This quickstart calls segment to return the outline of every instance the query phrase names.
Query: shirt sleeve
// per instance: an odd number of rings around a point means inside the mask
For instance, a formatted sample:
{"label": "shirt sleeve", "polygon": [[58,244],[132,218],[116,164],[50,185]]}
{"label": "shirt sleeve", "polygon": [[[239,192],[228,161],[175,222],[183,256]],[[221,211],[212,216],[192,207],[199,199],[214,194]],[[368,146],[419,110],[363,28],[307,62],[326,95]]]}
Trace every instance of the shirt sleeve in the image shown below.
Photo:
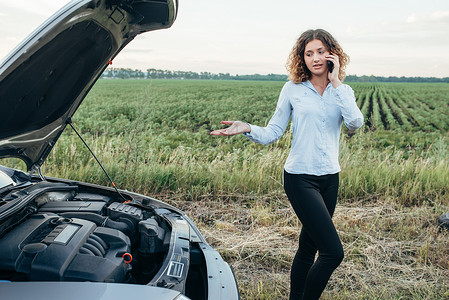
{"label": "shirt sleeve", "polygon": [[248,124],[252,130],[248,133],[244,133],[244,135],[254,142],[266,145],[273,143],[279,139],[283,134],[287,126],[291,116],[292,108],[290,102],[287,83],[282,89],[278,100],[276,109],[274,114],[266,127],[261,127],[256,125]]}
{"label": "shirt sleeve", "polygon": [[363,115],[358,107],[356,103],[356,99],[354,95],[354,92],[350,86],[345,84],[342,84],[335,89],[336,94],[337,104],[340,108],[342,112],[343,121],[349,130],[355,130],[359,128],[363,125],[364,121]]}

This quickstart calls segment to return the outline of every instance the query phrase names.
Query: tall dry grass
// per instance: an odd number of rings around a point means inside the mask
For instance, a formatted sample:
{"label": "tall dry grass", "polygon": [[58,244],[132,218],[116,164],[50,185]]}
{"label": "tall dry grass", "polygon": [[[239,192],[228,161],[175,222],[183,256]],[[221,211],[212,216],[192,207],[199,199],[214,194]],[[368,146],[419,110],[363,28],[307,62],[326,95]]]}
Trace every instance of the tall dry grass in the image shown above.
{"label": "tall dry grass", "polygon": [[[403,206],[397,203],[394,198],[377,197],[367,201],[338,204],[333,218],[342,241],[346,258],[333,274],[321,299],[447,299],[449,295],[449,232],[437,230],[436,219],[449,208],[447,205],[436,205],[424,204],[418,207]],[[288,299],[289,283],[289,269],[297,248],[297,242],[301,226],[283,194],[274,194],[254,197],[242,196],[231,201],[226,197],[219,199],[212,197],[205,197],[200,201],[185,200],[181,194],[160,196],[167,201],[185,210],[194,220],[209,241],[234,268],[242,295],[242,299]]]}
{"label": "tall dry grass", "polygon": [[[190,147],[179,146],[171,151],[153,149],[149,143],[146,148],[133,151],[122,136],[109,138],[105,136],[91,137],[87,136],[87,140],[113,178],[116,184],[122,188],[148,194],[173,191],[188,195],[194,201],[204,195],[243,194],[252,194],[261,196],[273,192],[282,192],[282,168],[289,150],[275,145],[267,147],[235,148],[230,152],[217,149],[200,151]],[[448,137],[442,137],[429,146],[426,151],[413,151],[391,147],[381,150],[369,144],[369,140],[373,138],[371,133],[362,131],[351,137],[342,137],[340,147],[340,162],[342,169],[341,175],[340,196],[346,202],[357,201],[361,199],[380,196],[395,198],[398,203],[408,206],[417,205],[428,202],[440,204],[446,200],[449,193],[449,182]],[[90,154],[75,136],[71,136],[65,140],[60,141],[50,155],[49,160],[43,167],[44,173],[57,177],[108,184],[107,179]]]}

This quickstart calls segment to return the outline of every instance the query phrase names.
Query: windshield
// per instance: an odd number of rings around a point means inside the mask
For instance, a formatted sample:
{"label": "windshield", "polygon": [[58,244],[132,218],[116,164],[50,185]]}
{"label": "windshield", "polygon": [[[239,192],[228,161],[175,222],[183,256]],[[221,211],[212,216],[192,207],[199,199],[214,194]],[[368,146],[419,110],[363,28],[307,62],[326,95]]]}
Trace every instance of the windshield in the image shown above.
{"label": "windshield", "polygon": [[15,185],[15,182],[6,174],[2,171],[0,169],[0,189],[6,187],[6,186]]}

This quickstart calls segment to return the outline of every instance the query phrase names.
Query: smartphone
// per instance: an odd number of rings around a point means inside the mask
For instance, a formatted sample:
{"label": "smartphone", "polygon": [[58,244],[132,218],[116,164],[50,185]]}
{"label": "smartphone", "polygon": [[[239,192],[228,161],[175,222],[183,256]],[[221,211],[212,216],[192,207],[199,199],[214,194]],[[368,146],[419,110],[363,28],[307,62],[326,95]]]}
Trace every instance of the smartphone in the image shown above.
{"label": "smartphone", "polygon": [[334,66],[333,62],[329,61],[327,61],[328,67],[329,72],[332,73]]}

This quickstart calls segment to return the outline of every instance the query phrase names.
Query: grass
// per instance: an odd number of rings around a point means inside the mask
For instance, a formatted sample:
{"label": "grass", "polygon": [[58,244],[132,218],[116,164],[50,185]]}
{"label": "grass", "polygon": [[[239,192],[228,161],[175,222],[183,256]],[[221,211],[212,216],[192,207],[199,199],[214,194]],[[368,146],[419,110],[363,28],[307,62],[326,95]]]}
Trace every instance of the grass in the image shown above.
{"label": "grass", "polygon": [[[158,193],[164,191],[176,191],[190,196],[193,201],[204,195],[239,194],[254,194],[262,196],[273,191],[282,192],[281,180],[282,166],[288,154],[288,149],[279,146],[236,148],[228,151],[216,148],[199,151],[192,147],[179,146],[172,150],[168,149],[156,150],[150,144],[141,146],[126,142],[126,138],[120,135],[115,137],[99,136],[87,137],[87,141],[120,187],[143,193]],[[449,162],[446,158],[448,153],[446,137],[442,137],[429,146],[426,151],[411,151],[394,147],[385,148],[381,151],[369,142],[376,137],[370,132],[361,132],[349,141],[342,140],[340,162],[342,167],[340,197],[346,201],[352,201],[372,195],[381,195],[394,198],[403,205],[418,205],[424,202],[442,201],[449,192]],[[43,169],[46,173],[55,176],[108,184],[107,180],[94,160],[76,137],[71,135],[69,139],[61,140],[52,152]],[[234,137],[233,139],[244,139],[244,137]]]}
{"label": "grass", "polygon": [[[342,264],[334,273],[321,299],[446,299],[449,295],[449,232],[439,231],[434,221],[449,208],[444,205],[422,205],[418,207],[407,207],[397,204],[393,198],[384,198],[380,197],[376,200],[339,204],[335,213],[334,220],[345,250],[345,258]],[[205,196],[201,201],[192,202],[179,195],[167,195],[165,200],[180,207],[191,216],[209,241],[235,269],[243,299],[288,299],[290,265],[297,247],[300,225],[285,196],[281,194],[274,194],[261,197],[245,197],[232,201]]]}
{"label": "grass", "polygon": [[[291,138],[289,131],[274,145],[262,146],[251,142],[242,136],[227,138],[210,137],[209,132],[220,126],[220,120],[237,118],[262,126],[270,120],[283,82],[269,82],[137,80],[100,80],[89,94],[72,120],[120,188],[153,196],[181,208],[192,218],[209,241],[235,269],[243,299],[287,299],[290,265],[297,247],[297,241],[301,225],[291,209],[281,184],[282,166],[288,154]],[[321,299],[449,299],[449,233],[437,230],[436,221],[438,216],[449,211],[449,118],[449,84],[353,84],[358,102],[371,126],[366,126],[353,135],[343,130],[340,146],[341,182],[334,220],[342,240],[346,255],[342,264],[333,275]],[[67,128],[50,154],[42,170],[45,175],[109,185],[106,177],[71,129]],[[382,105],[374,105],[374,95],[383,95]],[[16,161],[8,160],[7,164],[18,166]]]}

